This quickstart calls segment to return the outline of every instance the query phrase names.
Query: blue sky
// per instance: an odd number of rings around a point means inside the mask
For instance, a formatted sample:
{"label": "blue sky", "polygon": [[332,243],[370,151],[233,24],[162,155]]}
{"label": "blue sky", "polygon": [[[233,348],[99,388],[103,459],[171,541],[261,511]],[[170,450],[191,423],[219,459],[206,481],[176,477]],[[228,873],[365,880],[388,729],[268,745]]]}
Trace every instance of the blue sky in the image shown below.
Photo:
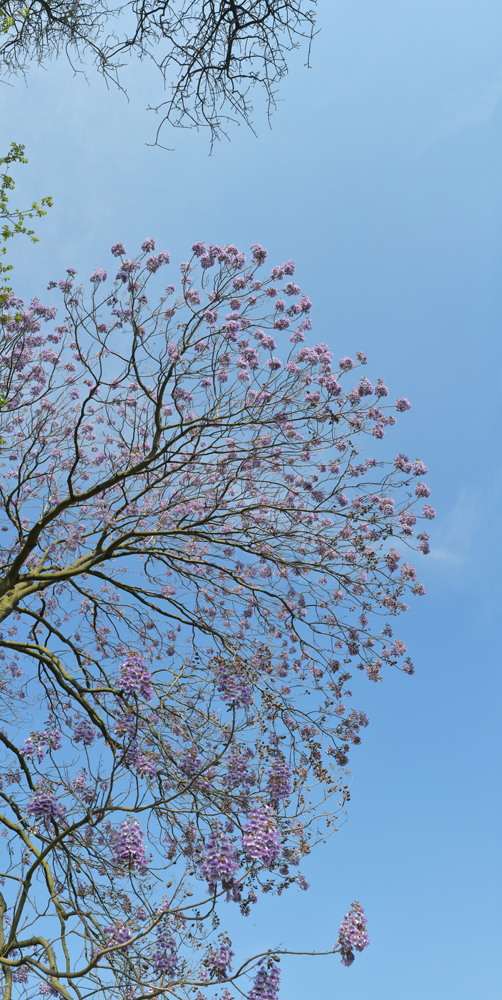
{"label": "blue sky", "polygon": [[109,244],[121,238],[132,253],[147,234],[183,261],[193,240],[265,244],[274,260],[296,259],[298,280],[313,301],[314,334],[342,355],[365,349],[370,359],[367,375],[384,377],[395,396],[407,395],[413,405],[381,449],[390,456],[401,450],[426,462],[438,517],[432,529],[432,554],[419,562],[428,597],[417,600],[399,627],[418,669],[414,678],[388,674],[382,685],[360,684],[354,700],[371,718],[361,747],[353,749],[353,798],[346,826],[307,863],[310,892],[261,903],[255,915],[235,933],[241,949],[282,944],[323,950],[334,942],[340,919],[355,897],[367,908],[371,946],[348,971],[334,958],[283,961],[283,1000],[342,997],[346,1000],[494,999],[500,997],[500,666],[498,638],[500,524],[502,367],[500,357],[502,230],[502,10],[496,0],[370,0],[319,3],[320,34],[314,45],[311,71],[304,70],[302,53],[295,53],[270,132],[257,98],[257,139],[241,126],[208,157],[208,138],[199,133],[163,133],[172,153],[149,147],[157,120],[145,107],[159,102],[159,81],[149,68],[135,63],[125,73],[131,103],[89,74],[90,86],[61,62],[2,89],[5,146],[12,139],[26,143],[31,165],[18,171],[18,203],[51,192],[56,206],[37,226],[40,244],[12,246],[16,289],[43,298],[48,280],[74,265],[83,276],[110,263]]}

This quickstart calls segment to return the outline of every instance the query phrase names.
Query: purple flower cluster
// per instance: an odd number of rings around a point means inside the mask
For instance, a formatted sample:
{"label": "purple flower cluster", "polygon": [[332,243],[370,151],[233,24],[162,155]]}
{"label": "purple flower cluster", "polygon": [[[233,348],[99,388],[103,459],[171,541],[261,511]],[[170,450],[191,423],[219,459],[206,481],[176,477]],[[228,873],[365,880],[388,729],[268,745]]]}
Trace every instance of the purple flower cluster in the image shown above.
{"label": "purple flower cluster", "polygon": [[413,536],[413,529],[416,524],[417,518],[415,514],[411,512],[407,512],[400,515],[399,519],[399,523],[401,528],[401,533],[409,536]]}
{"label": "purple flower cluster", "polygon": [[[217,260],[220,264],[224,264],[233,269],[239,270],[244,266],[245,260],[244,254],[240,252],[235,245],[231,245],[219,246],[211,243],[208,248],[203,241],[198,241],[192,245],[192,250],[199,259],[201,266],[205,269],[213,267]],[[245,287],[246,282],[244,278],[243,285],[234,280],[234,287]],[[181,265],[190,269],[190,265]]]}
{"label": "purple flower cluster", "polygon": [[247,708],[252,704],[252,686],[245,677],[234,668],[232,664],[225,661],[220,661],[217,667],[218,691],[226,702],[230,703],[234,703],[236,708],[244,707]]}
{"label": "purple flower cluster", "polygon": [[168,923],[165,921],[157,926],[157,935],[156,948],[153,954],[153,963],[155,972],[160,975],[165,975],[171,978],[175,975],[179,960],[176,950],[176,942],[172,934]]}
{"label": "purple flower cluster", "polygon": [[87,720],[83,719],[77,719],[73,725],[73,739],[75,743],[82,742],[84,746],[91,746],[96,738],[96,730],[91,726]]}
{"label": "purple flower cluster", "polygon": [[154,692],[151,683],[151,676],[144,662],[137,654],[131,653],[124,662],[120,666],[121,675],[119,684],[122,690],[127,694],[136,694],[140,693],[147,701],[153,698]]}
{"label": "purple flower cluster", "polygon": [[139,754],[136,764],[138,772],[142,774],[147,778],[151,780],[155,779],[159,770],[159,765],[157,759],[151,755]]}
{"label": "purple flower cluster", "polygon": [[102,282],[104,282],[107,278],[107,272],[102,268],[96,268],[92,274],[89,280],[97,286]]}
{"label": "purple flower cluster", "polygon": [[415,494],[417,497],[428,498],[431,492],[428,486],[423,482],[419,481],[415,487]]}
{"label": "purple flower cluster", "polygon": [[170,263],[170,255],[168,251],[161,251],[158,255],[154,255],[148,258],[146,262],[146,268],[150,273],[154,273],[162,266]]}
{"label": "purple flower cluster", "polygon": [[29,737],[25,740],[23,745],[19,750],[20,756],[29,759],[36,755],[40,764],[44,758],[47,745],[53,750],[59,750],[62,748],[61,733],[57,727],[53,729],[48,729],[42,732],[32,732]]}
{"label": "purple flower cluster", "polygon": [[412,581],[416,580],[418,574],[416,568],[409,564],[405,562],[402,566],[400,572],[401,578],[404,580],[408,580]]}
{"label": "purple flower cluster", "polygon": [[248,817],[248,823],[244,825],[243,830],[242,842],[245,853],[251,858],[261,860],[267,865],[273,864],[280,852],[280,834],[269,807],[266,806],[262,808],[252,807]]}
{"label": "purple flower cluster", "polygon": [[429,539],[430,537],[428,532],[424,532],[417,535],[417,538],[419,542],[418,549],[422,551],[424,555],[429,554],[430,552],[430,548]]}
{"label": "purple flower cluster", "polygon": [[375,390],[375,394],[380,397],[386,397],[388,394],[388,389],[384,382],[379,378],[376,385]]}
{"label": "purple flower cluster", "polygon": [[364,712],[353,709],[350,713],[345,723],[346,729],[346,738],[351,740],[352,743],[358,744],[362,741],[359,736],[360,727],[366,727],[370,724],[368,718]]}
{"label": "purple flower cluster", "polygon": [[117,736],[127,734],[127,736],[132,737],[137,734],[137,718],[131,711],[125,715],[119,715],[114,724],[114,731]]}
{"label": "purple flower cluster", "polygon": [[340,946],[342,964],[348,967],[354,962],[354,951],[361,952],[370,944],[366,929],[367,920],[364,914],[364,910],[356,900],[352,905],[349,911],[345,916],[340,927],[337,941],[335,944],[335,949]]}
{"label": "purple flower cluster", "polygon": [[366,673],[369,679],[375,683],[382,682],[383,679],[380,672],[383,665],[381,660],[375,659],[372,663],[368,663],[366,667]]}
{"label": "purple flower cluster", "polygon": [[61,806],[54,794],[41,790],[35,792],[31,800],[28,805],[27,810],[28,814],[33,816],[38,820],[46,818],[57,818],[61,812]]}
{"label": "purple flower cluster", "polygon": [[396,469],[406,474],[410,474],[412,471],[414,476],[425,475],[427,474],[428,470],[424,463],[417,458],[414,463],[411,463],[407,456],[399,452],[394,461],[394,465]]}
{"label": "purple flower cluster", "polygon": [[85,769],[80,769],[72,780],[71,787],[75,794],[81,797],[86,795],[88,792],[87,777],[87,773]]}
{"label": "purple flower cluster", "polygon": [[104,932],[106,936],[106,947],[119,946],[119,951],[126,953],[128,950],[128,946],[132,938],[132,934],[130,928],[125,925],[118,927],[114,925],[111,925],[104,928]]}
{"label": "purple flower cluster", "polygon": [[13,976],[13,980],[18,983],[25,984],[28,982],[28,973],[29,971],[27,966],[23,965],[14,971]]}
{"label": "purple flower cluster", "polygon": [[268,251],[258,243],[253,243],[251,246],[252,256],[253,262],[257,263],[258,265],[262,265],[265,261],[268,255]]}
{"label": "purple flower cluster", "polygon": [[51,982],[47,981],[42,981],[39,986],[39,994],[46,996],[58,996],[58,992],[53,986]]}
{"label": "purple flower cluster", "polygon": [[[290,260],[285,262],[282,266],[277,265],[272,268],[270,273],[270,277],[275,280],[278,279],[282,279],[285,275],[292,276],[296,269],[296,265],[294,261]],[[270,293],[273,292],[277,294],[276,290],[270,289]],[[255,243],[253,246],[257,246]]]}
{"label": "purple flower cluster", "polygon": [[267,788],[272,802],[277,803],[280,799],[285,798],[290,795],[291,791],[292,783],[291,769],[288,763],[281,757],[276,757],[273,762],[267,778]]}
{"label": "purple flower cluster", "polygon": [[428,471],[427,467],[425,465],[422,461],[417,459],[413,464],[412,469],[413,467],[413,472],[415,476],[422,475],[426,475]]}
{"label": "purple flower cluster", "polygon": [[406,397],[400,397],[396,402],[396,409],[400,412],[404,412],[411,408],[411,404]]}
{"label": "purple flower cluster", "polygon": [[398,453],[394,461],[394,467],[398,470],[408,475],[411,471],[412,467],[411,463],[406,455],[402,453]]}
{"label": "purple flower cluster", "polygon": [[280,982],[280,970],[279,965],[270,957],[265,965],[264,959],[260,962],[257,973],[255,977],[252,989],[249,995],[249,1000],[278,1000],[278,994]]}
{"label": "purple flower cluster", "polygon": [[231,747],[230,753],[227,758],[227,773],[224,779],[225,785],[232,790],[240,785],[249,786],[256,783],[256,774],[253,770],[249,771],[249,762],[254,756],[249,747],[242,751],[235,747]]}
{"label": "purple flower cluster", "polygon": [[116,868],[132,872],[137,871],[141,874],[146,873],[148,862],[145,851],[144,840],[144,833],[136,820],[127,820],[120,824],[117,837],[112,847],[112,863]]}
{"label": "purple flower cluster", "polygon": [[211,976],[220,982],[228,978],[230,972],[232,967],[231,963],[234,953],[231,947],[232,941],[227,937],[222,936],[219,949],[213,948],[209,950],[205,959],[204,964],[208,969]]}
{"label": "purple flower cluster", "polygon": [[377,503],[379,511],[385,516],[392,516],[394,513],[394,500],[392,497],[384,496],[378,498]]}
{"label": "purple flower cluster", "polygon": [[399,562],[402,556],[402,554],[395,549],[391,548],[385,558],[385,562],[389,572],[395,572],[398,567]]}
{"label": "purple flower cluster", "polygon": [[200,867],[201,876],[207,879],[209,886],[209,891],[213,891],[220,880],[224,888],[231,884],[234,874],[238,868],[236,860],[236,851],[224,831],[217,830],[210,834],[206,846],[204,860]]}

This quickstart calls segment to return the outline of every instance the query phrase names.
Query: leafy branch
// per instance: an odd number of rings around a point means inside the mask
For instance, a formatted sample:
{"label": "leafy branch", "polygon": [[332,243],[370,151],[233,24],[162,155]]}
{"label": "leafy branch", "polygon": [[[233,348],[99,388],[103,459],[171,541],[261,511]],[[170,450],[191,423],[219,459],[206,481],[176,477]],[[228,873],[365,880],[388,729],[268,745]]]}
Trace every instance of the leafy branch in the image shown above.
{"label": "leafy branch", "polygon": [[[28,160],[25,156],[25,145],[12,142],[9,151],[6,156],[0,158],[0,166],[7,167],[7,172],[0,174],[0,219],[4,221],[0,231],[0,257],[4,256],[7,251],[7,241],[14,236],[20,234],[27,235],[34,243],[39,241],[33,229],[28,228],[25,221],[46,216],[48,208],[52,207],[53,203],[51,195],[42,198],[40,204],[34,200],[28,209],[11,209],[9,205],[9,198],[11,193],[15,188],[15,182],[8,169],[14,163],[28,164]],[[6,264],[0,259],[0,275],[6,274],[12,270],[12,264]],[[0,25],[0,30],[4,32],[8,30],[7,20],[4,16],[4,20]],[[4,12],[0,11],[0,18]]]}

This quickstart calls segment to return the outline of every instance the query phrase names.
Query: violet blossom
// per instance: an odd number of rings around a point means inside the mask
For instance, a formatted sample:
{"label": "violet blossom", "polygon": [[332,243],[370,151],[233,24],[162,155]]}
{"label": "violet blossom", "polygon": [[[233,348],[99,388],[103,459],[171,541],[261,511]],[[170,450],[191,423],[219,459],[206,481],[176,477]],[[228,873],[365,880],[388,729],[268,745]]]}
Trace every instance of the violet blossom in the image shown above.
{"label": "violet blossom", "polygon": [[345,966],[350,967],[355,960],[354,951],[361,952],[368,946],[370,942],[366,930],[367,921],[364,914],[364,910],[356,900],[352,905],[349,911],[345,916],[340,927],[337,941],[334,946],[336,950],[339,945],[342,957],[341,961]]}

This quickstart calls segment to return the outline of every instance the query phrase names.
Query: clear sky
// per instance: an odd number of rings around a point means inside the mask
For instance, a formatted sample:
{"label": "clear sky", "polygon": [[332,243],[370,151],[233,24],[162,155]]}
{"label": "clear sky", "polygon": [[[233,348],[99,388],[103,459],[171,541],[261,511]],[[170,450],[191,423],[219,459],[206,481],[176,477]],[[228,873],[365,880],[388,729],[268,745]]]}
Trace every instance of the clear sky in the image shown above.
{"label": "clear sky", "polygon": [[355,897],[366,907],[371,946],[348,971],[334,957],[283,961],[283,1000],[341,997],[345,1000],[497,1000],[502,994],[500,967],[500,762],[501,657],[499,644],[502,366],[500,360],[502,233],[502,11],[499,0],[319,0],[319,34],[307,72],[301,52],[294,55],[271,132],[261,111],[256,113],[257,139],[241,126],[208,157],[208,140],[202,133],[163,133],[173,153],[150,147],[157,121],[144,107],[159,100],[159,81],[147,65],[133,64],[125,75],[131,103],[89,74],[90,86],[61,62],[1,89],[4,146],[12,139],[26,144],[31,165],[18,170],[17,205],[50,192],[56,202],[47,219],[37,222],[40,244],[12,246],[16,290],[45,299],[47,281],[74,265],[83,277],[110,262],[109,245],[120,238],[132,254],[149,234],[178,261],[186,258],[193,240],[236,243],[244,249],[256,240],[269,248],[271,258],[297,260],[297,280],[313,300],[314,334],[341,355],[364,349],[369,355],[368,377],[384,377],[394,396],[406,395],[414,404],[380,451],[392,456],[399,450],[426,462],[438,517],[432,527],[432,553],[418,563],[428,594],[415,602],[399,628],[418,670],[413,678],[388,673],[382,685],[360,684],[353,701],[371,717],[361,746],[353,750],[353,797],[346,826],[305,865],[310,891],[263,902],[235,934],[242,951],[276,944],[323,949],[334,944],[340,920]]}

